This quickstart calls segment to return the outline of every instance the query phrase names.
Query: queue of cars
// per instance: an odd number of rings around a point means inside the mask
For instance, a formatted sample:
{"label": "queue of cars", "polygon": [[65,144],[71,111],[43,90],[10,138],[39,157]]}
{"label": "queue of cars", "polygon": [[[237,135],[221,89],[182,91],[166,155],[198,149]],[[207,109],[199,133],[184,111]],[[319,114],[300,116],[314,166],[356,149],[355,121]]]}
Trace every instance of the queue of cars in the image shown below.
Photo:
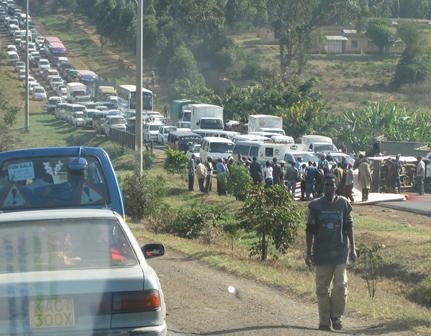
{"label": "queue of cars", "polygon": [[[106,152],[100,148],[78,147],[59,147],[15,150],[0,153],[0,335],[7,335],[137,335],[167,335],[166,310],[163,292],[157,275],[145,259],[164,255],[164,247],[160,244],[139,245],[124,219],[125,215],[122,194],[111,162]],[[65,83],[58,64],[69,64],[67,60],[59,58],[57,64],[45,58],[43,50],[37,49],[30,53],[31,76],[29,82],[29,88],[33,99],[47,100],[46,92],[50,93],[47,103],[47,111],[78,127],[93,125],[97,115],[102,114],[105,120],[115,119],[112,107],[100,102],[95,105],[83,101],[79,104],[66,100]],[[0,28],[9,34],[10,25],[19,24],[18,17],[20,11],[13,0],[0,0]],[[25,64],[21,61],[22,45],[16,38],[8,48],[8,60],[20,78],[25,78]],[[99,122],[99,127],[104,128],[104,122]],[[37,37],[37,32],[33,29],[32,35]]]}

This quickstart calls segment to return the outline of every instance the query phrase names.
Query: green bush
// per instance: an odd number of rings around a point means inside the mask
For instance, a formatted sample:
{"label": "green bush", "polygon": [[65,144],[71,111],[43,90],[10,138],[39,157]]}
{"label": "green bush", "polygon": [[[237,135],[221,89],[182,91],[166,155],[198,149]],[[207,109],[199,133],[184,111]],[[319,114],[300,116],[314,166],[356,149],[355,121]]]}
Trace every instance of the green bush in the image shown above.
{"label": "green bush", "polygon": [[141,220],[144,217],[145,209],[148,203],[148,196],[145,190],[145,182],[144,177],[134,173],[125,176],[121,181],[121,187],[123,192],[125,207],[126,214],[131,217],[132,221],[137,222]]}
{"label": "green bush", "polygon": [[146,170],[150,169],[152,166],[154,162],[155,156],[151,151],[144,151],[143,154],[143,169]]}
{"label": "green bush", "polygon": [[167,171],[174,174],[180,174],[184,173],[187,165],[187,157],[185,153],[181,151],[175,149],[167,145],[166,150],[166,158],[164,166]]}
{"label": "green bush", "polygon": [[132,220],[136,222],[141,220],[146,215],[151,215],[157,212],[161,204],[161,200],[166,192],[166,187],[164,179],[160,176],[155,177],[143,176],[142,177],[135,173],[131,174],[128,174],[120,180],[124,198],[126,214],[131,217]]}
{"label": "green bush", "polygon": [[114,169],[117,171],[122,170],[128,171],[132,171],[135,170],[136,166],[136,159],[133,151],[124,155],[113,160]]}
{"label": "green bush", "polygon": [[364,280],[365,280],[370,298],[374,299],[377,288],[377,284],[379,279],[379,273],[384,261],[381,252],[385,246],[381,244],[374,244],[371,248],[365,244],[361,243],[358,248],[357,252],[358,256],[357,268],[363,273]]}
{"label": "green bush", "polygon": [[246,167],[242,165],[231,165],[228,172],[227,177],[227,191],[234,196],[237,200],[244,201],[246,198],[252,184],[252,180]]}
{"label": "green bush", "polygon": [[190,207],[182,208],[178,211],[177,216],[170,226],[166,228],[166,232],[185,238],[194,239],[201,238],[207,243],[212,243],[216,237],[220,235],[222,231],[222,224],[225,220],[227,215],[223,210],[223,209],[217,206],[208,206],[202,207],[202,204],[195,203]]}
{"label": "green bush", "polygon": [[419,285],[414,288],[410,295],[413,300],[418,303],[424,305],[429,308],[431,308],[431,276],[428,277],[421,282],[420,281]]}
{"label": "green bush", "polygon": [[162,200],[165,195],[166,197],[166,182],[163,176],[159,175],[155,176],[150,176],[144,175],[144,187],[146,192],[147,202],[147,206],[145,212],[146,215],[152,216],[156,213],[160,211],[162,204]]}
{"label": "green bush", "polygon": [[126,153],[126,148],[123,146],[122,146],[119,144],[111,142],[109,142],[103,145],[104,150],[108,153],[108,154],[111,160],[114,160],[123,155]]}
{"label": "green bush", "polygon": [[167,232],[169,227],[171,227],[175,220],[177,216],[177,212],[170,204],[163,203],[159,206],[158,211],[153,212],[149,219],[147,228],[151,231],[155,233]]}
{"label": "green bush", "polygon": [[[270,245],[272,245],[277,252],[285,254],[290,246],[294,243],[297,235],[298,227],[304,219],[302,209],[293,199],[291,195],[284,186],[275,185],[269,188],[267,187],[257,186],[249,193],[243,206],[238,215],[241,225],[246,231],[255,233],[258,239],[250,248],[250,256],[259,255],[262,261],[266,261]],[[272,255],[275,259],[278,256]]]}

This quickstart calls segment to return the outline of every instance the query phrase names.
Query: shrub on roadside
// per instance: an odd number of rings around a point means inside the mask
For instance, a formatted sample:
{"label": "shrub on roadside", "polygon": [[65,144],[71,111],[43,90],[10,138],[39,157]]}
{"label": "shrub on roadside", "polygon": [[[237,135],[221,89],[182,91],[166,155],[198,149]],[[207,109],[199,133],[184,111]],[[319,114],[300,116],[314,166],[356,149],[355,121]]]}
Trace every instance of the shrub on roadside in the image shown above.
{"label": "shrub on roadside", "polygon": [[132,221],[137,222],[143,218],[148,201],[147,193],[145,191],[145,184],[144,177],[134,173],[125,176],[121,181],[121,188],[123,192],[125,207],[125,211],[127,215],[131,217]]}
{"label": "shrub on roadside", "polygon": [[184,238],[195,239],[201,238],[206,243],[212,243],[216,238],[222,234],[222,222],[226,215],[223,209],[217,206],[210,206],[206,205],[203,207],[197,203],[187,208],[182,208],[178,211],[177,216],[170,226],[166,227],[167,232]]}
{"label": "shrub on roadside", "polygon": [[151,151],[144,151],[143,154],[143,169],[146,170],[150,169],[152,166],[154,162],[155,156]]}
{"label": "shrub on roadside", "polygon": [[429,276],[429,277],[420,282],[412,291],[410,295],[412,299],[416,302],[425,306],[429,308],[431,308],[431,276]]}
{"label": "shrub on roadside", "polygon": [[361,243],[358,248],[358,258],[357,267],[363,272],[363,276],[366,282],[368,291],[370,298],[374,299],[377,288],[377,284],[379,279],[380,268],[382,267],[384,261],[381,252],[385,246],[381,244],[375,244],[371,247],[367,246],[368,245]]}
{"label": "shrub on roadside", "polygon": [[275,185],[271,187],[256,186],[248,195],[243,207],[237,215],[242,227],[248,232],[254,232],[259,239],[250,248],[250,256],[258,255],[262,261],[266,261],[270,245],[274,247],[277,252],[285,254],[296,238],[299,225],[303,220],[303,215],[301,207],[295,202],[284,186]]}
{"label": "shrub on roadside", "polygon": [[164,166],[167,171],[174,174],[180,174],[184,173],[187,165],[187,157],[185,153],[181,151],[175,149],[169,146],[166,146],[166,158]]}
{"label": "shrub on roadside", "polygon": [[108,142],[103,145],[104,150],[107,152],[111,160],[114,160],[119,157],[125,154],[126,150],[124,146],[122,146],[119,144],[111,142]]}
{"label": "shrub on roadside", "polygon": [[157,212],[161,204],[161,198],[165,195],[166,189],[164,179],[160,176],[155,177],[141,176],[135,173],[127,175],[121,179],[121,187],[123,192],[125,205],[126,214],[131,217],[132,220],[136,222],[140,221],[146,215],[151,215],[156,212]]}
{"label": "shrub on roadside", "polygon": [[149,218],[147,228],[156,234],[169,231],[166,228],[171,227],[177,216],[177,211],[173,207],[166,203],[163,203],[158,207],[158,211],[154,212]]}
{"label": "shrub on roadside", "polygon": [[252,179],[250,176],[246,167],[242,165],[231,165],[228,172],[227,177],[227,189],[228,193],[232,194],[237,200],[243,201],[245,200],[250,189],[252,185]]}

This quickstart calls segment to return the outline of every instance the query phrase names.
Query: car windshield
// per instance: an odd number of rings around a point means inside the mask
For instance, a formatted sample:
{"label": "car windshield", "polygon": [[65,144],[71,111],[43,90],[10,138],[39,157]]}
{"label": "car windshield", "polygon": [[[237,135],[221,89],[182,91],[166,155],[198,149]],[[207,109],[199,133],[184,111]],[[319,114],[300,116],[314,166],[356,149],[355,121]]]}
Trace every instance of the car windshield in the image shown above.
{"label": "car windshield", "polygon": [[183,115],[182,120],[186,122],[190,122],[191,120],[191,112],[184,112]]}
{"label": "car windshield", "polygon": [[334,149],[334,145],[329,143],[327,144],[315,144],[314,147],[314,151],[317,152],[333,151]]}
{"label": "car windshield", "polygon": [[202,121],[201,119],[200,128],[203,129],[216,129],[223,130],[223,124],[222,120],[216,119],[203,119]]}
{"label": "car windshield", "polygon": [[150,125],[149,127],[150,131],[158,131],[160,127],[160,125]]}
{"label": "car windshield", "polygon": [[99,161],[91,156],[85,156],[88,164],[83,170],[69,170],[69,163],[76,158],[67,156],[49,156],[32,158],[12,159],[5,161],[1,167],[0,174],[0,210],[10,210],[66,207],[79,206],[83,207],[88,206],[103,205],[109,203],[108,188]]}
{"label": "car windshield", "polygon": [[125,124],[125,120],[121,117],[117,117],[119,118],[110,118],[110,123],[113,124]]}
{"label": "car windshield", "polygon": [[0,273],[12,273],[33,272],[53,270],[122,267],[133,266],[138,262],[130,244],[119,224],[114,219],[94,218],[66,219],[61,218],[61,220],[43,220],[2,222],[0,226],[0,253],[2,262],[0,264]]}
{"label": "car windshield", "polygon": [[210,145],[210,149],[209,151],[213,153],[232,153],[234,145],[229,143],[211,143]]}
{"label": "car windshield", "polygon": [[316,162],[319,160],[317,156],[313,153],[303,153],[299,154],[299,153],[297,154],[293,154],[294,158],[298,161],[306,162],[313,161],[311,162]]}

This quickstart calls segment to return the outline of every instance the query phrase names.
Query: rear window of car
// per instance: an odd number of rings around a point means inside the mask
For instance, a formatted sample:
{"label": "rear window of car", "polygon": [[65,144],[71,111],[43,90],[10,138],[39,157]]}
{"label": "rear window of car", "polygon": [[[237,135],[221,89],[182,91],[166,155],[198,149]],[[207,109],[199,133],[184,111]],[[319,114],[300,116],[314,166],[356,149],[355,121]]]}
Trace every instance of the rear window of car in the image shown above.
{"label": "rear window of car", "polygon": [[59,218],[55,220],[42,220],[2,222],[0,226],[0,257],[2,261],[0,265],[0,273],[16,273],[72,269],[83,269],[106,268],[129,267],[137,264],[137,258],[124,232],[116,219],[106,218],[92,218],[70,219]]}
{"label": "rear window of car", "polygon": [[107,183],[100,163],[96,157],[90,156],[84,156],[88,164],[84,170],[71,170],[68,164],[77,157],[65,156],[46,156],[41,157],[35,157],[5,160],[0,168],[0,210],[13,210],[46,209],[51,208],[104,205],[110,202]]}

